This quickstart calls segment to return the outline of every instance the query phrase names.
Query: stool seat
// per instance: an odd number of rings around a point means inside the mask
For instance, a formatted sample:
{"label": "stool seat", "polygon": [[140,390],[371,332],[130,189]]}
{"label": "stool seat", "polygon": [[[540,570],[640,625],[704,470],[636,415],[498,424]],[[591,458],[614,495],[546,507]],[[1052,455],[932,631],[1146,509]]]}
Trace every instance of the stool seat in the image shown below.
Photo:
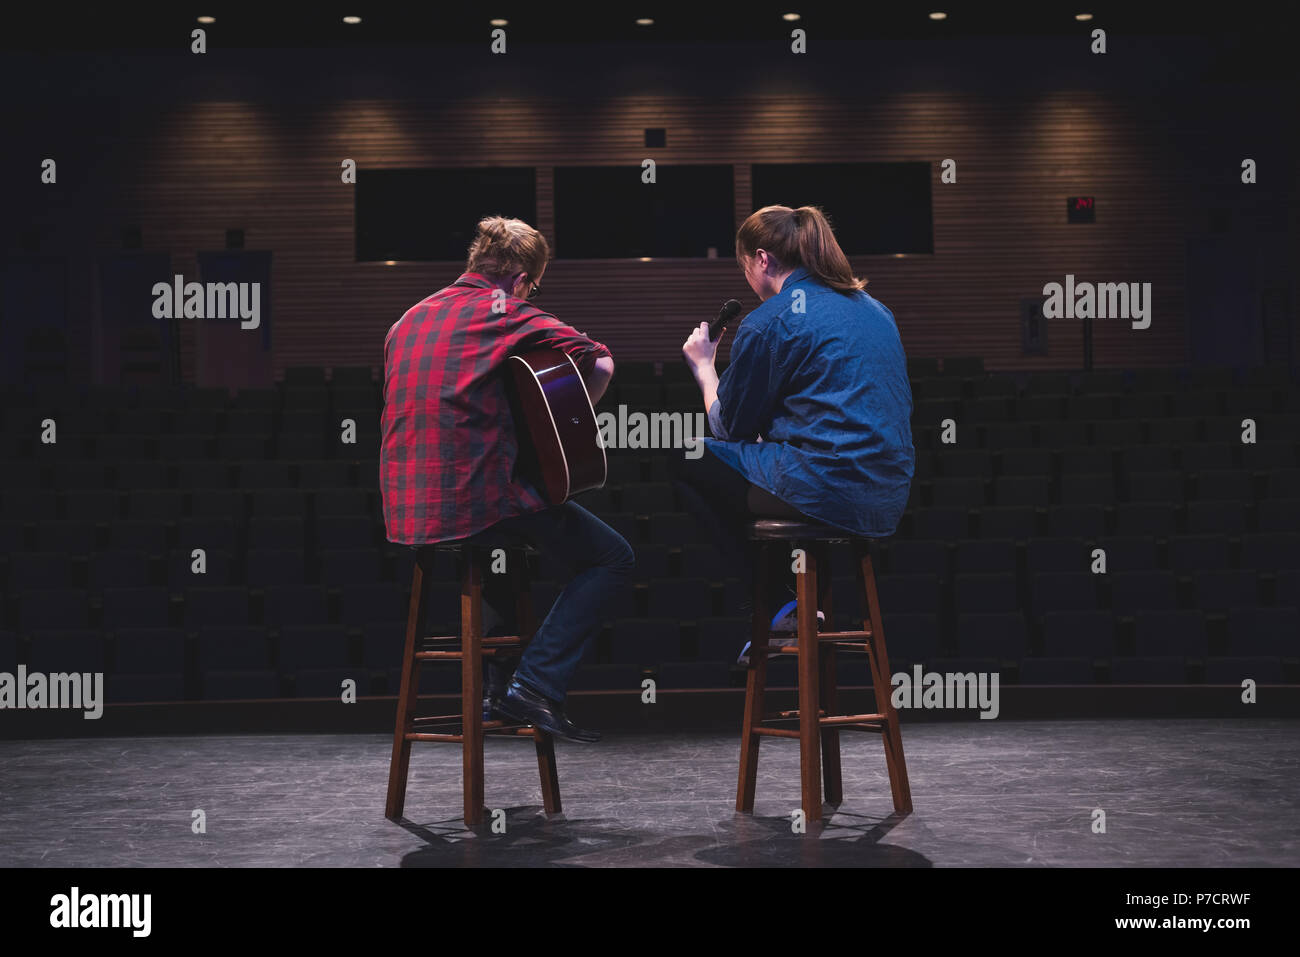
{"label": "stool seat", "polygon": [[846,541],[863,537],[833,526],[796,519],[780,518],[765,518],[752,522],[749,529],[749,539],[754,540],[779,540],[812,539],[823,541]]}

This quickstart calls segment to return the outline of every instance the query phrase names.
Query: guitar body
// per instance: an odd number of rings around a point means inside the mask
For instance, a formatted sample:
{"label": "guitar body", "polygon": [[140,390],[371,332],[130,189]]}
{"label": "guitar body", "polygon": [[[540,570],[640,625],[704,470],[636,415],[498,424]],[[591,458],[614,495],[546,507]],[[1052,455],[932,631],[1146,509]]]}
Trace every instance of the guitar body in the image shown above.
{"label": "guitar body", "polygon": [[573,361],[562,351],[551,349],[541,349],[508,358],[509,377],[514,385],[514,413],[520,440],[521,465],[550,504],[559,505],[581,491],[604,486],[607,475],[607,462],[589,393]]}

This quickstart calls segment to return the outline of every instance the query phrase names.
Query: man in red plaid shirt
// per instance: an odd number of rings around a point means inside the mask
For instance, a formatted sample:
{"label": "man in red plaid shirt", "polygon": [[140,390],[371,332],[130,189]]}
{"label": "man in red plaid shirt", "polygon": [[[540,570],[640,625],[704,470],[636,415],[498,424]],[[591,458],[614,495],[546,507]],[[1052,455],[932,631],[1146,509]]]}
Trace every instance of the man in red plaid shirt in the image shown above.
{"label": "man in red plaid shirt", "polygon": [[536,294],[551,253],[544,237],[523,221],[491,216],[480,223],[463,275],[410,309],[387,333],[384,349],[385,375],[379,472],[387,539],[412,546],[473,537],[476,541],[525,540],[539,549],[548,563],[566,563],[575,573],[528,645],[511,679],[489,667],[485,708],[572,740],[596,741],[600,733],[576,727],[565,715],[562,702],[585,649],[599,629],[601,609],[631,580],[634,553],[621,535],[572,500],[552,508],[527,480],[515,474],[518,445],[503,374],[507,356],[543,347],[566,351],[582,375],[594,403],[603,394],[614,372],[610,350],[526,301]]}

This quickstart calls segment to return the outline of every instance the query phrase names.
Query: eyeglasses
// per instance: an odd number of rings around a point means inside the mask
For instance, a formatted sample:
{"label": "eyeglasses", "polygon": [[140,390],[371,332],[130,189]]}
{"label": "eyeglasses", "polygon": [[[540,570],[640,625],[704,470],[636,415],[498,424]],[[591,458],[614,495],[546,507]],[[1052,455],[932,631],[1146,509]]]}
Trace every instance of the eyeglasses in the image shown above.
{"label": "eyeglasses", "polygon": [[530,281],[530,289],[526,296],[526,299],[531,300],[537,296],[540,292],[541,287],[538,283]]}

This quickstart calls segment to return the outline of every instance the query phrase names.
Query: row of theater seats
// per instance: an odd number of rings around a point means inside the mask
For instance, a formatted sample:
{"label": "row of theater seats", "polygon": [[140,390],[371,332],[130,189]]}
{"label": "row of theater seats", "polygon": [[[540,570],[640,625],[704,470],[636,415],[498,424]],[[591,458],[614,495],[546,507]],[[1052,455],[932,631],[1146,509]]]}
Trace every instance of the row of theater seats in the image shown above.
{"label": "row of theater seats", "polygon": [[[1296,609],[1242,607],[1226,615],[1226,637],[1215,637],[1200,611],[1141,611],[1127,632],[1107,612],[1050,613],[1039,641],[1032,641],[1025,616],[1017,611],[959,615],[955,641],[943,642],[934,613],[887,613],[885,623],[894,675],[920,665],[924,671],[998,672],[1003,683],[1138,684],[1238,683],[1248,677],[1262,684],[1295,682]],[[109,702],[339,696],[350,679],[359,695],[395,693],[398,683],[404,622],[377,618],[354,631],[340,625],[202,625],[192,634],[181,627],[132,625],[119,633],[77,628],[48,632],[25,644],[17,634],[0,631],[0,671],[15,673],[21,661],[30,673],[106,672]],[[748,636],[747,619],[716,616],[685,625],[678,619],[617,619],[580,668],[572,689],[637,690],[643,677],[652,676],[666,689],[739,686],[744,673],[730,663]],[[423,669],[422,692],[455,693],[459,676],[455,667]],[[864,662],[847,654],[839,662],[842,684],[868,685]],[[773,685],[793,685],[792,663],[783,657],[774,664]]]}
{"label": "row of theater seats", "polygon": [[[985,376],[975,363],[913,364],[918,460],[912,499],[897,536],[877,550],[881,597],[895,672],[919,661],[928,669],[997,670],[1022,683],[1296,680],[1297,459],[1294,386],[1271,370],[1231,374],[1153,370],[1089,375]],[[0,661],[109,671],[110,700],[334,695],[347,677],[365,694],[393,691],[411,568],[410,550],[386,543],[377,493],[378,384],[357,372],[327,383],[321,370],[293,370],[281,387],[229,396],[220,390],[8,394],[3,405],[5,480],[0,498],[0,571],[6,586],[0,621]],[[722,563],[668,486],[668,453],[613,450],[608,487],[579,498],[636,544],[637,586],[617,600],[575,687],[635,688],[648,670],[666,687],[723,687],[742,678],[731,662],[748,635],[741,582],[718,574]],[[622,363],[612,400],[643,406],[687,390],[682,368]],[[450,634],[456,613],[455,569],[439,561],[428,628]],[[856,591],[838,556],[833,617],[846,626],[857,613]],[[454,669],[426,669],[427,690],[456,690]],[[1259,442],[1243,444],[1238,410],[1248,406],[1258,420]],[[40,443],[38,423],[56,410],[60,443]],[[538,604],[547,607],[562,584],[542,577],[533,587]],[[334,429],[343,415],[357,420],[356,444],[344,444]],[[940,442],[942,417],[957,418],[957,446]],[[1095,547],[1106,549],[1107,573],[1091,574]],[[194,547],[206,549],[206,575],[192,572]],[[845,681],[866,681],[860,662],[847,661]]]}

